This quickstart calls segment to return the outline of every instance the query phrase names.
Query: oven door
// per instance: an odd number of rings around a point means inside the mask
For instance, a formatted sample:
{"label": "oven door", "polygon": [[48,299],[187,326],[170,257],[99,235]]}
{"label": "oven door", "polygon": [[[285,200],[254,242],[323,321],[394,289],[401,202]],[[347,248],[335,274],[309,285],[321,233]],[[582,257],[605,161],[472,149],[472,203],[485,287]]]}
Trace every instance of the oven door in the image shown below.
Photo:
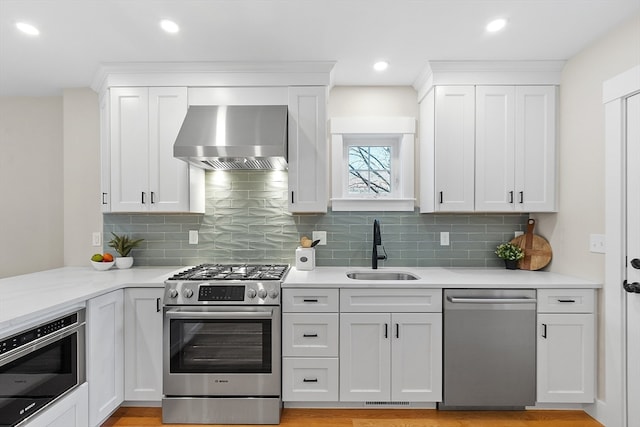
{"label": "oven door", "polygon": [[281,388],[281,343],[280,339],[281,323],[280,306],[252,306],[248,307],[210,306],[164,307],[163,342],[163,394],[168,397],[175,396],[279,396]]}

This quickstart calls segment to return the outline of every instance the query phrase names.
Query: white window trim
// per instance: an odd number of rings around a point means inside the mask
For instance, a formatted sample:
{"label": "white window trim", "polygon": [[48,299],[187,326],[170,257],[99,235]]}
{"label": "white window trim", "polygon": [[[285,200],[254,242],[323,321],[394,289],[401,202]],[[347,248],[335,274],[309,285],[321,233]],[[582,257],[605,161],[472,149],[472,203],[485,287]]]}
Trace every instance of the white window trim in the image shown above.
{"label": "white window trim", "polygon": [[[414,182],[415,121],[413,117],[361,117],[357,118],[331,118],[332,194],[331,203],[333,211],[413,211],[415,205]],[[397,158],[393,157],[395,164],[391,167],[398,172],[396,176],[398,180],[396,192],[389,197],[348,197],[347,192],[348,174],[346,167],[348,156],[346,148],[345,135],[357,136],[366,146],[367,135],[371,135],[371,145],[375,145],[381,136],[397,140]]]}

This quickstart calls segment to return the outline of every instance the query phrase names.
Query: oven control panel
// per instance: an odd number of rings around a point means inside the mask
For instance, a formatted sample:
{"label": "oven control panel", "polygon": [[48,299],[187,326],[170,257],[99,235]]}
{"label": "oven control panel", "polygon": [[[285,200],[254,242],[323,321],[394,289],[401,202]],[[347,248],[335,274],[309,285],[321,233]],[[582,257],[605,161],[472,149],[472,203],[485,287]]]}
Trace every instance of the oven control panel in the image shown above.
{"label": "oven control panel", "polygon": [[212,283],[177,282],[165,284],[164,305],[171,305],[280,305],[280,283],[260,282],[234,283],[235,284]]}

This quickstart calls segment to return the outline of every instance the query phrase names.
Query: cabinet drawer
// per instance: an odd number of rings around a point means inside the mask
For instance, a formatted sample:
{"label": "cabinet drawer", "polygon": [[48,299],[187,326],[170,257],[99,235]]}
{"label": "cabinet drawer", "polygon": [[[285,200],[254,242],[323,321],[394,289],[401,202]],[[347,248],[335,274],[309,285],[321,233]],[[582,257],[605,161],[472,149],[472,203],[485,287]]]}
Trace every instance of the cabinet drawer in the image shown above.
{"label": "cabinet drawer", "polygon": [[442,289],[342,289],[340,292],[340,312],[442,312]]}
{"label": "cabinet drawer", "polygon": [[338,312],[338,289],[283,289],[282,294],[282,298],[283,312]]}
{"label": "cabinet drawer", "polygon": [[283,358],[283,401],[338,401],[338,358]]}
{"label": "cabinet drawer", "polygon": [[283,356],[338,357],[338,314],[313,314],[291,313],[283,313],[283,319],[282,334]]}
{"label": "cabinet drawer", "polygon": [[591,289],[541,289],[537,291],[538,307],[537,311],[540,313],[590,313],[594,312],[595,306],[595,290]]}

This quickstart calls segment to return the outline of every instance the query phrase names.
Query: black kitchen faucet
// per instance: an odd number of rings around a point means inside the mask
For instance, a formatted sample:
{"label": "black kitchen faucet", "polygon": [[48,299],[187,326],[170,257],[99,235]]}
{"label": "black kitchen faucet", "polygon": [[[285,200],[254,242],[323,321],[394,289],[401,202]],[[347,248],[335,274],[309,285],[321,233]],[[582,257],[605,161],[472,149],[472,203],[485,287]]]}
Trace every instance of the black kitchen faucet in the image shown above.
{"label": "black kitchen faucet", "polygon": [[378,269],[378,260],[383,260],[387,259],[386,251],[382,245],[381,240],[380,224],[378,220],[374,218],[373,227],[373,238],[372,261],[372,269]]}

